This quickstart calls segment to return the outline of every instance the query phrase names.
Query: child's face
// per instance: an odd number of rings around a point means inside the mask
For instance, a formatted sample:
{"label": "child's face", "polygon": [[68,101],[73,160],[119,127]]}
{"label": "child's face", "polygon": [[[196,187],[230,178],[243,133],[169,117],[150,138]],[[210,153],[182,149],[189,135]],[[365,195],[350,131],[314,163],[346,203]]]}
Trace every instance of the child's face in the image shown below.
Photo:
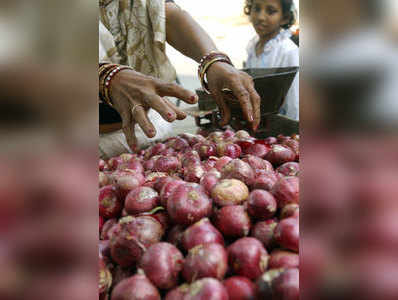
{"label": "child's face", "polygon": [[250,15],[250,21],[252,22],[253,26],[257,33],[261,37],[265,37],[273,34],[279,31],[281,25],[286,24],[287,22],[284,17],[280,0],[254,0],[252,4]]}

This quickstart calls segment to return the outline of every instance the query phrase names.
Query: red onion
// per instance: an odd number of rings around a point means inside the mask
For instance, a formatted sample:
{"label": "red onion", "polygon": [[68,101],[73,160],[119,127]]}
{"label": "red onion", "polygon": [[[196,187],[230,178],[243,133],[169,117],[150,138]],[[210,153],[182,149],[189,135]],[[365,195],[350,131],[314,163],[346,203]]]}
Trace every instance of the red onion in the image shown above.
{"label": "red onion", "polygon": [[280,221],[280,222],[275,229],[274,237],[277,243],[283,247],[290,250],[297,252],[299,251],[299,223],[298,219],[294,218],[288,218]]}
{"label": "red onion", "polygon": [[140,173],[133,171],[125,170],[123,171],[117,172],[116,174],[112,175],[113,180],[116,187],[120,190],[121,194],[121,197],[124,199],[128,193],[131,190],[144,184],[145,180],[144,176]]}
{"label": "red onion", "polygon": [[263,274],[267,268],[268,262],[269,257],[267,252],[261,243],[257,239],[249,237],[245,237],[238,240],[232,244],[228,248],[229,266],[233,269],[235,274],[246,277],[253,280],[257,278]]}
{"label": "red onion", "polygon": [[264,190],[253,190],[250,194],[248,199],[247,206],[248,213],[253,217],[259,220],[263,220],[271,218],[276,212],[277,208],[277,204],[275,199],[272,194]]}
{"label": "red onion", "polygon": [[289,148],[285,146],[283,146],[279,144],[276,144],[271,146],[271,150],[269,151],[265,157],[265,159],[271,162],[274,166],[278,166],[287,162],[291,162],[296,160],[296,154]]}
{"label": "red onion", "polygon": [[250,186],[253,183],[254,179],[254,172],[250,165],[239,159],[233,159],[233,160],[228,163],[228,164],[224,166],[221,172],[223,180],[224,179],[237,179],[243,181],[246,185]]}
{"label": "red onion", "polygon": [[155,286],[161,289],[170,289],[177,286],[179,274],[183,267],[184,262],[184,258],[180,251],[172,244],[162,242],[152,245],[145,253],[140,262],[140,266],[151,281]]}
{"label": "red onion", "polygon": [[183,233],[181,239],[182,244],[185,250],[189,250],[194,247],[201,244],[216,243],[221,244],[219,245],[224,245],[224,241],[223,237],[219,231],[211,224],[208,218],[204,218],[187,228]]}
{"label": "red onion", "polygon": [[264,139],[264,142],[270,144],[268,145],[276,144],[278,141],[276,137],[266,137],[268,138]]}
{"label": "red onion", "polygon": [[271,252],[269,263],[269,269],[286,268],[298,268],[299,266],[299,255],[295,253],[288,251],[278,249]]}
{"label": "red onion", "polygon": [[107,268],[103,259],[99,258],[99,281],[98,285],[99,290],[99,294],[103,294],[107,293],[110,288],[112,284],[112,276],[108,268]]}
{"label": "red onion", "polygon": [[299,142],[293,139],[290,139],[283,141],[281,144],[289,148],[294,152],[296,156],[296,160],[300,159],[299,158]]}
{"label": "red onion", "polygon": [[140,162],[136,159],[133,159],[126,162],[122,163],[118,165],[117,169],[122,170],[126,170],[126,169],[134,171],[139,173],[143,173],[144,172],[144,168]]}
{"label": "red onion", "polygon": [[122,209],[122,202],[119,197],[119,196],[115,187],[111,185],[109,185],[101,188],[99,192],[99,198],[98,196],[99,206],[99,215],[106,219],[113,218],[117,217],[120,213]]}
{"label": "red onion", "polygon": [[280,216],[280,219],[283,219],[291,217],[299,217],[299,205],[294,203],[286,205],[282,208]]}
{"label": "red onion", "polygon": [[189,147],[189,145],[188,141],[180,137],[177,137],[173,139],[166,143],[166,146],[170,147],[177,151],[181,151]]}
{"label": "red onion", "polygon": [[200,163],[195,164],[191,165],[190,165],[184,168],[184,180],[188,182],[192,182],[199,183],[201,178],[202,178],[205,173],[205,170]]}
{"label": "red onion", "polygon": [[185,228],[181,225],[174,225],[168,233],[167,240],[170,243],[174,245],[178,248],[181,249],[182,247],[182,240]]}
{"label": "red onion", "polygon": [[242,151],[239,145],[231,143],[219,142],[216,147],[218,157],[227,156],[233,158],[239,158],[241,154]]}
{"label": "red onion", "polygon": [[263,171],[259,172],[255,173],[257,174],[251,187],[253,189],[260,189],[268,191],[271,191],[273,187],[278,180],[278,178],[275,172],[269,171]]}
{"label": "red onion", "polygon": [[153,218],[148,216],[144,216],[134,217],[128,216],[119,220],[118,229],[116,229],[110,240],[111,254],[113,260],[123,267],[128,267],[133,265],[140,260],[143,254],[149,246],[160,241],[164,231],[161,224]]}
{"label": "red onion", "polygon": [[257,222],[252,229],[251,234],[251,236],[259,240],[267,249],[271,249],[274,245],[275,241],[274,240],[274,235],[275,229],[278,223],[275,219],[271,219],[265,221]]}
{"label": "red onion", "polygon": [[235,133],[235,137],[239,139],[250,138],[251,138],[250,134],[246,131],[244,130],[240,130]]}
{"label": "red onion", "polygon": [[[179,288],[180,292],[177,294],[172,294],[177,297],[166,297],[167,300],[178,300],[182,299],[187,300],[228,300],[228,294],[225,288],[222,283],[218,280],[213,278],[204,278],[196,281],[189,285],[184,285]],[[182,294],[183,298],[179,298]]]}
{"label": "red onion", "polygon": [[197,151],[201,159],[205,159],[211,156],[215,156],[216,154],[216,149],[214,144],[212,143],[207,142],[203,143],[199,142],[201,143],[198,143],[193,146],[193,150]]}
{"label": "red onion", "polygon": [[278,207],[283,207],[289,204],[294,203],[299,204],[299,181],[298,177],[294,176],[288,176],[280,179],[276,182],[271,191],[278,203]]}
{"label": "red onion", "polygon": [[204,167],[205,171],[209,171],[214,168],[215,168],[215,166],[219,158],[217,157],[212,156],[207,159],[207,160],[203,162],[203,169]]}
{"label": "red onion", "polygon": [[207,277],[211,277],[216,278],[220,280],[223,279],[227,270],[228,262],[227,252],[223,246],[217,243],[213,243],[211,244],[207,244],[195,246],[196,247],[190,249],[187,256],[183,267],[182,274],[184,278],[187,282],[191,282],[198,279]]}
{"label": "red onion", "polygon": [[223,282],[224,285],[227,290],[229,296],[229,300],[242,300],[257,299],[257,287],[252,281],[245,277],[239,276],[232,276],[234,277],[230,277]]}
{"label": "red onion", "polygon": [[286,176],[297,176],[299,172],[299,164],[296,162],[289,162],[285,163],[277,168],[277,173],[278,172]]}
{"label": "red onion", "polygon": [[167,203],[170,196],[175,189],[176,188],[180,185],[185,184],[185,182],[181,180],[172,180],[164,185],[160,193],[160,197],[161,205],[166,208],[167,208]]}
{"label": "red onion", "polygon": [[[169,176],[159,176],[161,177],[156,177],[155,181],[154,188],[158,193],[160,193],[164,185],[165,185],[170,182],[174,180],[174,178]],[[160,173],[163,174],[167,174],[165,173]],[[151,174],[153,174],[152,172]]]}
{"label": "red onion", "polygon": [[207,140],[213,142],[217,144],[222,142],[224,139],[224,133],[221,131],[216,131],[212,132],[208,135]]}
{"label": "red onion", "polygon": [[102,187],[110,184],[108,176],[103,172],[99,172],[99,185],[100,189]]}
{"label": "red onion", "polygon": [[248,154],[249,155],[245,155],[242,160],[247,163],[251,166],[253,170],[257,170],[274,171],[274,169],[271,163],[269,162],[268,161],[256,156]]}
{"label": "red onion", "polygon": [[116,157],[113,157],[108,160],[107,164],[109,168],[109,170],[113,170],[112,171],[117,169],[118,165],[125,162],[120,156]]}
{"label": "red onion", "polygon": [[173,173],[177,172],[180,167],[181,167],[180,163],[176,157],[170,156],[160,156],[155,162],[154,167],[154,171],[160,172]]}
{"label": "red onion", "polygon": [[200,183],[208,194],[210,194],[212,189],[218,182],[221,177],[221,173],[213,169],[213,171],[211,170],[204,175],[200,180]]}
{"label": "red onion", "polygon": [[256,143],[247,148],[247,149],[245,152],[245,154],[253,155],[257,157],[264,158],[270,150],[271,147],[267,145]]}
{"label": "red onion", "polygon": [[200,185],[192,183],[186,183],[188,184],[179,185],[172,193],[169,198],[167,202],[167,210],[171,218],[175,223],[185,225],[189,225],[194,223],[204,217],[209,216],[212,212],[212,200],[208,197],[203,189]]}
{"label": "red onion", "polygon": [[232,159],[231,157],[227,156],[224,156],[220,157],[217,161],[215,165],[215,168],[219,171],[221,171],[224,166],[229,163]]}
{"label": "red onion", "polygon": [[183,138],[188,141],[188,142],[191,147],[197,143],[200,142],[204,142],[205,140],[205,138],[201,135],[197,134],[197,135],[194,134],[184,133],[180,135]]}
{"label": "red onion", "polygon": [[117,223],[117,219],[113,218],[106,221],[103,226],[100,234],[100,238],[103,240],[108,240],[110,237],[111,230]]}
{"label": "red onion", "polygon": [[128,299],[135,300],[141,299],[150,300],[161,300],[160,294],[156,288],[148,279],[145,275],[140,275],[138,274],[124,280],[117,284],[112,292],[111,300],[124,300]]}
{"label": "red onion", "polygon": [[249,191],[246,185],[242,181],[235,179],[223,179],[216,184],[211,191],[211,195],[216,204],[220,206],[237,205],[243,203],[247,199],[249,195]]}
{"label": "red onion", "polygon": [[225,236],[230,237],[240,237],[247,236],[249,233],[251,225],[250,219],[247,213],[242,205],[233,205],[231,206],[226,206],[217,211],[215,218],[215,225],[218,230]]}
{"label": "red onion", "polygon": [[99,171],[103,171],[105,170],[107,166],[106,167],[106,162],[102,159],[100,159],[99,162]]}
{"label": "red onion", "polygon": [[126,196],[125,203],[125,208],[128,214],[135,215],[144,212],[150,211],[156,207],[159,203],[159,196],[157,192],[153,189],[149,187],[138,187],[129,192],[130,193]]}
{"label": "red onion", "polygon": [[186,167],[190,165],[196,164],[201,162],[201,161],[200,157],[197,151],[192,150],[184,153],[181,158],[181,162],[183,167]]}
{"label": "red onion", "polygon": [[296,268],[289,269],[274,269],[267,272],[262,276],[258,280],[257,284],[258,286],[259,296],[262,299],[271,299],[294,300],[298,300],[300,295],[299,286],[299,270]]}

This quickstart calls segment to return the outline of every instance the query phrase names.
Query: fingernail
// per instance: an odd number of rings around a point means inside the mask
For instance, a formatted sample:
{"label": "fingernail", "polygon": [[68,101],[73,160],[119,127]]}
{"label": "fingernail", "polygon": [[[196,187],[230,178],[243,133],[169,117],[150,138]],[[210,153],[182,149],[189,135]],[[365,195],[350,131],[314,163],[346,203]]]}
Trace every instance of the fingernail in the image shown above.
{"label": "fingernail", "polygon": [[196,96],[191,96],[190,99],[191,103],[192,102],[196,101]]}
{"label": "fingernail", "polygon": [[173,116],[173,114],[169,112],[168,114],[167,112],[167,116],[170,118],[174,117]]}
{"label": "fingernail", "polygon": [[252,115],[249,115],[249,121],[252,122],[254,121],[254,119]]}

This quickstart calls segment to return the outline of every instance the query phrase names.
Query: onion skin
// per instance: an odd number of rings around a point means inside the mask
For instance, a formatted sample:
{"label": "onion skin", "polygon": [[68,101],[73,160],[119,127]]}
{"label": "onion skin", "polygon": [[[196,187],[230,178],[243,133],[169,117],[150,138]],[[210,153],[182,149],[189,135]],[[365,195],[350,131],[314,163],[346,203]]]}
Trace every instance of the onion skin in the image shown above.
{"label": "onion skin", "polygon": [[277,243],[283,247],[292,251],[297,252],[299,251],[299,223],[297,218],[289,218],[281,220],[275,229],[274,237]]}
{"label": "onion skin", "polygon": [[299,165],[297,162],[287,162],[277,168],[277,171],[285,176],[297,176],[300,170]]}
{"label": "onion skin", "polygon": [[256,219],[261,220],[265,220],[270,218],[274,216],[276,212],[277,208],[277,204],[275,199],[272,194],[264,190],[257,190],[252,191],[249,196],[247,204],[247,210],[250,215]]}
{"label": "onion skin", "polygon": [[113,218],[117,217],[120,213],[122,209],[122,203],[119,197],[119,195],[115,187],[111,185],[109,185],[101,188],[99,192],[99,198],[98,196],[99,206],[99,215],[104,218],[107,219]]}
{"label": "onion skin", "polygon": [[220,232],[211,224],[208,218],[204,218],[187,228],[182,234],[181,240],[183,248],[188,251],[193,247],[210,243],[217,243],[224,246],[224,239]]}
{"label": "onion skin", "polygon": [[275,243],[274,237],[275,229],[278,223],[276,219],[271,219],[265,221],[257,222],[253,227],[251,232],[251,236],[259,240],[263,244],[266,249],[270,249],[274,247]]}
{"label": "onion skin", "polygon": [[289,269],[273,269],[269,271],[259,278],[258,282],[257,282],[260,300],[261,299],[299,300],[299,270],[296,268],[291,268]]}
{"label": "onion skin", "polygon": [[214,144],[213,143],[205,142],[203,143],[198,143],[193,146],[193,150],[197,151],[202,160],[209,158],[211,156],[215,156],[216,154],[216,148]]}
{"label": "onion skin", "polygon": [[282,208],[280,216],[280,219],[284,219],[286,218],[293,217],[298,218],[299,216],[299,205],[294,203],[286,205]]}
{"label": "onion skin", "polygon": [[116,218],[112,218],[107,220],[102,227],[101,233],[100,234],[100,238],[103,240],[107,240],[110,238],[110,234],[112,227],[116,225],[118,221],[117,220]]}
{"label": "onion skin", "polygon": [[274,186],[279,179],[275,172],[269,171],[262,171],[260,172],[255,172],[257,173],[253,183],[251,187],[253,189],[260,189],[268,191],[271,191]]}
{"label": "onion skin", "polygon": [[279,141],[278,140],[276,137],[266,137],[268,138],[264,139],[264,142],[270,145],[275,144]]}
{"label": "onion skin", "polygon": [[264,273],[267,268],[268,264],[269,256],[267,252],[261,243],[261,242],[254,238],[250,237],[246,237],[238,240],[232,244],[227,248],[228,253],[229,265],[233,270],[235,274],[246,277],[253,280],[256,279]]}
{"label": "onion skin", "polygon": [[211,170],[204,175],[200,180],[200,185],[203,186],[208,195],[209,193],[210,196],[212,188],[218,183],[220,178],[221,178],[221,173],[213,169],[214,171]]}
{"label": "onion skin", "polygon": [[255,174],[253,170],[250,166],[250,165],[239,159],[233,159],[233,160],[223,167],[221,172],[223,180],[224,179],[237,179],[243,182],[248,186],[249,186],[254,182]]}
{"label": "onion skin", "polygon": [[168,233],[167,237],[167,241],[175,246],[180,249],[182,248],[182,241],[185,228],[184,226],[180,225],[176,225],[172,227]]}
{"label": "onion skin", "polygon": [[123,200],[129,192],[130,191],[135,188],[141,186],[145,181],[144,175],[138,172],[127,170],[123,170],[125,171],[116,171],[113,175],[112,173],[112,178],[115,186],[118,188],[121,193],[121,196]]}
{"label": "onion skin", "polygon": [[189,289],[188,289],[186,298],[183,300],[229,300],[227,291],[221,282],[216,279],[212,278],[204,278],[196,281],[189,285]]}
{"label": "onion skin", "polygon": [[234,276],[227,279],[223,281],[223,283],[227,290],[229,296],[229,300],[256,300],[257,290],[257,286],[251,281],[248,278],[240,276]]}
{"label": "onion skin", "polygon": [[107,169],[107,165],[106,163],[103,159],[99,159],[99,171],[103,171]]}
{"label": "onion skin", "polygon": [[180,137],[177,137],[173,139],[166,143],[166,146],[169,147],[173,148],[176,151],[181,151],[189,147],[190,146],[187,140],[184,139]]}
{"label": "onion skin", "polygon": [[111,254],[113,260],[123,267],[129,267],[135,265],[141,258],[146,249],[155,243],[159,242],[164,232],[161,224],[153,218],[149,216],[144,216],[134,217],[128,216],[119,220],[118,227],[112,235],[110,240]]}
{"label": "onion skin", "polygon": [[250,154],[243,156],[242,161],[243,161],[247,163],[251,166],[253,170],[263,170],[272,172],[275,170],[274,169],[271,163],[268,161],[256,156]]}
{"label": "onion skin", "polygon": [[250,134],[246,131],[244,130],[240,130],[235,133],[235,137],[239,139],[250,138],[251,138]]}
{"label": "onion skin", "polygon": [[283,207],[289,204],[299,204],[299,181],[298,177],[294,176],[287,176],[289,177],[284,177],[278,180],[273,187],[271,191],[278,203],[278,207]]}
{"label": "onion skin", "polygon": [[247,186],[241,181],[236,179],[223,179],[215,185],[211,191],[211,195],[216,204],[220,206],[237,205],[241,204],[247,199],[249,195],[249,191]]}
{"label": "onion skin", "polygon": [[299,254],[284,250],[277,249],[273,251],[272,251],[270,256],[269,265],[269,269],[290,268],[299,268]]}
{"label": "onion skin", "polygon": [[181,165],[179,160],[176,157],[172,156],[164,156],[162,155],[155,161],[153,170],[157,172],[163,172],[171,174],[176,172],[180,169]]}
{"label": "onion skin", "polygon": [[227,237],[236,238],[246,236],[249,234],[251,225],[250,217],[245,210],[244,206],[240,205],[233,205],[231,206],[226,206],[217,211],[215,218],[215,226],[223,235]]}
{"label": "onion skin", "polygon": [[242,152],[242,151],[239,145],[231,143],[220,142],[222,143],[218,143],[216,147],[217,154],[219,157],[226,156],[233,158],[233,159],[238,158],[239,158]]}
{"label": "onion skin", "polygon": [[167,202],[167,210],[170,217],[173,222],[177,224],[186,225],[190,225],[196,222],[205,217],[209,217],[212,212],[212,201],[207,195],[204,190],[200,185],[192,183],[187,183],[178,186],[172,193],[169,198]]}
{"label": "onion skin", "polygon": [[224,247],[217,243],[209,243],[211,244],[198,245],[190,249],[187,256],[183,267],[182,274],[184,278],[187,282],[191,282],[198,279],[208,277],[212,277],[221,280],[223,279],[226,273],[228,265],[228,260],[227,253]]}
{"label": "onion skin", "polygon": [[128,214],[135,215],[141,213],[150,211],[159,205],[159,196],[157,192],[153,189],[149,187],[138,187],[129,192],[130,193],[126,196],[125,203],[125,208]]}
{"label": "onion skin", "polygon": [[195,164],[191,165],[190,165],[184,168],[184,180],[188,182],[190,182],[199,183],[201,178],[204,176],[205,172],[205,170],[200,163]]}
{"label": "onion skin", "polygon": [[224,156],[220,157],[217,161],[215,165],[215,168],[219,171],[221,171],[224,166],[229,163],[232,159],[231,157],[227,156]]}
{"label": "onion skin", "polygon": [[112,291],[111,300],[144,300],[142,299],[149,300],[161,300],[160,294],[156,288],[148,279],[145,275],[135,275],[131,277],[126,279],[125,279],[115,286],[114,290]]}
{"label": "onion skin", "polygon": [[109,185],[110,183],[108,176],[103,172],[99,172],[99,186],[100,188],[104,186]]}
{"label": "onion skin", "polygon": [[199,155],[197,151],[192,150],[186,152],[182,155],[181,160],[182,165],[184,168],[191,165],[196,164],[200,164],[201,162],[200,156]]}
{"label": "onion skin", "polygon": [[260,158],[264,158],[270,150],[271,147],[267,145],[255,143],[249,147],[248,148],[245,153],[246,154],[254,155],[255,156]]}
{"label": "onion skin", "polygon": [[109,270],[106,266],[104,260],[101,258],[99,258],[99,287],[98,285],[99,290],[99,294],[103,294],[108,292],[112,284],[112,276]]}
{"label": "onion skin", "polygon": [[175,189],[180,185],[185,184],[185,182],[181,180],[171,180],[171,181],[165,184],[162,189],[160,193],[160,202],[163,207],[167,208],[167,203],[170,196]]}
{"label": "onion skin", "polygon": [[151,281],[155,286],[161,289],[171,289],[178,285],[178,277],[183,267],[184,262],[184,258],[181,252],[173,245],[169,243],[161,242],[151,246],[144,254],[140,262],[140,266]]}
{"label": "onion skin", "polygon": [[275,166],[279,166],[287,162],[292,162],[296,160],[296,154],[289,148],[285,146],[283,146],[279,144],[274,144],[276,145],[272,145],[270,150],[265,157],[265,159],[272,163]]}
{"label": "onion skin", "polygon": [[142,164],[136,159],[135,159],[119,164],[117,167],[118,170],[126,170],[126,169],[134,171],[139,173],[143,173],[144,172],[144,168]]}

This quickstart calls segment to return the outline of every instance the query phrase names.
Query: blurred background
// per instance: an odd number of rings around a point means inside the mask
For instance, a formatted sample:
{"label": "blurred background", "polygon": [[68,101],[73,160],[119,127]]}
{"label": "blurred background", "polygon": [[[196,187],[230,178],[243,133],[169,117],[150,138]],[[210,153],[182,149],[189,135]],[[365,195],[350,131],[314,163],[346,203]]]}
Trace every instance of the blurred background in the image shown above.
{"label": "blurred background", "polygon": [[[97,3],[81,0],[60,1],[54,0],[15,0],[0,2],[0,85],[1,89],[0,170],[0,299],[97,299],[97,244],[98,240],[97,187],[98,145],[97,66],[98,46]],[[301,283],[302,299],[398,299],[398,149],[397,130],[398,104],[397,94],[398,0],[308,0],[301,3],[300,11],[301,93],[301,196]],[[243,1],[181,1],[175,1],[191,13],[213,37],[221,50],[230,54],[235,64],[240,68],[245,56],[244,46],[254,33],[243,15]],[[199,86],[195,80],[196,64],[168,49],[183,84],[192,90]],[[240,41],[241,47],[235,47],[236,38]]]}

